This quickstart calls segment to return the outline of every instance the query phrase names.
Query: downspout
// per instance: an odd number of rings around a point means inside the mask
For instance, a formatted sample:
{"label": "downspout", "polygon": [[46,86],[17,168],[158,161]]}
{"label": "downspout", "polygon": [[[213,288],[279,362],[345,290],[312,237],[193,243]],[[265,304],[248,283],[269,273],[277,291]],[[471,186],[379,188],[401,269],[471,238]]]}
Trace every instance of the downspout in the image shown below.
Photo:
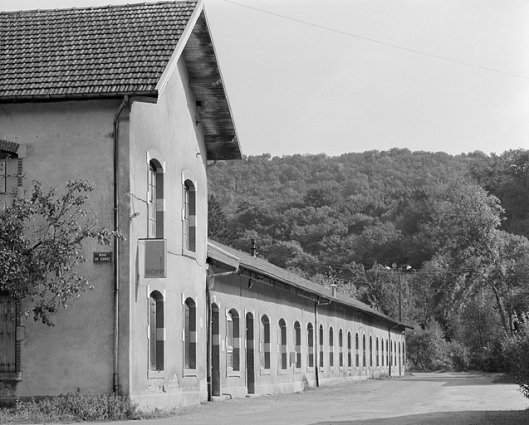
{"label": "downspout", "polygon": [[207,381],[208,401],[212,401],[212,319],[212,314],[211,291],[214,286],[214,279],[217,277],[221,277],[230,275],[240,272],[238,267],[231,271],[208,274],[206,281],[206,319],[207,345],[206,343],[207,351]]}
{"label": "downspout", "polygon": [[[119,299],[119,239],[116,234],[114,237],[114,260],[113,264],[114,282],[114,341],[113,364],[113,393],[118,396],[119,388]],[[115,115],[113,123],[114,130],[113,137],[113,155],[114,189],[114,232],[119,232],[119,172],[118,168],[119,164],[119,118],[123,109],[130,99],[125,95]]]}
{"label": "downspout", "polygon": [[318,337],[319,337],[318,314],[318,305],[328,305],[332,302],[329,299],[328,302],[323,302],[325,303],[320,302],[320,297],[318,297],[315,303],[315,344],[314,351],[315,367],[315,371],[316,387],[320,387],[319,378],[319,361],[318,357],[319,349],[319,342]]}

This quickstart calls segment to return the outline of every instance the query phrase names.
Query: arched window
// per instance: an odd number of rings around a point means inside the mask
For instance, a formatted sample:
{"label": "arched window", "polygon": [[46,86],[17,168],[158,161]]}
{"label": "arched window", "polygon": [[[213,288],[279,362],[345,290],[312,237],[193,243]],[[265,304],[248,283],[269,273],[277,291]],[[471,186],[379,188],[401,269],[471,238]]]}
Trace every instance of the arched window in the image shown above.
{"label": "arched window", "polygon": [[319,332],[319,367],[322,368],[324,367],[324,330],[323,325],[320,325]]}
{"label": "arched window", "polygon": [[148,180],[148,192],[147,196],[148,212],[148,238],[164,238],[164,213],[163,190],[163,170],[159,162],[155,160],[151,160],[149,163]]}
{"label": "arched window", "polygon": [[296,321],[294,325],[294,335],[295,349],[296,357],[295,368],[300,369],[301,367],[301,328],[300,323]]}
{"label": "arched window", "polygon": [[356,357],[355,361],[356,367],[360,367],[359,354],[359,336],[357,332],[355,335],[355,357]]}
{"label": "arched window", "polygon": [[334,367],[334,355],[333,336],[333,329],[331,326],[329,329],[329,367],[332,368]]}
{"label": "arched window", "polygon": [[185,180],[184,185],[184,198],[183,225],[184,249],[191,252],[196,252],[196,190],[192,180]]}
{"label": "arched window", "polygon": [[363,338],[363,360],[362,364],[365,369],[366,366],[366,337],[364,333]]}
{"label": "arched window", "polygon": [[185,336],[184,347],[184,367],[187,369],[196,369],[196,304],[192,298],[187,298],[184,305],[184,332]]}
{"label": "arched window", "polygon": [[307,347],[308,363],[308,367],[310,368],[314,367],[314,334],[313,325],[310,323],[308,323],[307,328]]}
{"label": "arched window", "polygon": [[351,332],[348,332],[347,338],[348,354],[348,367],[351,368],[352,366],[352,341]]}
{"label": "arched window", "polygon": [[287,351],[287,329],[285,321],[281,318],[278,323],[278,347],[280,362],[280,369],[286,370],[288,366]]}
{"label": "arched window", "polygon": [[260,341],[261,363],[261,367],[265,370],[269,370],[271,366],[270,367],[271,362],[270,357],[270,322],[267,316],[263,315],[261,319],[260,332]]}
{"label": "arched window", "polygon": [[373,351],[372,336],[370,336],[369,339],[369,366],[372,367],[373,365]]}
{"label": "arched window", "polygon": [[213,303],[211,306],[211,313],[212,349],[212,396],[221,396],[220,380],[221,362],[220,358],[221,354],[220,318],[220,310],[217,304]]}
{"label": "arched window", "polygon": [[381,366],[383,367],[385,366],[384,353],[384,341],[385,340],[381,339]]}
{"label": "arched window", "polygon": [[375,354],[376,358],[376,366],[378,367],[380,366],[379,361],[379,339],[377,336],[376,341],[376,350]]}
{"label": "arched window", "polygon": [[231,309],[227,314],[227,332],[226,341],[227,363],[227,371],[240,371],[240,334],[239,317],[238,313],[235,309]]}
{"label": "arched window", "polygon": [[149,302],[149,368],[153,371],[160,371],[164,369],[164,343],[165,339],[164,316],[164,304],[162,295],[157,290],[150,293]]}
{"label": "arched window", "polygon": [[344,364],[343,366],[343,332],[341,328],[339,331],[339,367],[342,368],[343,368]]}

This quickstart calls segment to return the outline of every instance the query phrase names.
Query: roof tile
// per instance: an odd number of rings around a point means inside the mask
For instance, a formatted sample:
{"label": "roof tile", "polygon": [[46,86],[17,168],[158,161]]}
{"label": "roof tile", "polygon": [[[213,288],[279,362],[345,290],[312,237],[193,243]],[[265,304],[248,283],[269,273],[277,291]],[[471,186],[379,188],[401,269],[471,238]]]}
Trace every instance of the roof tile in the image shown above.
{"label": "roof tile", "polygon": [[73,97],[89,94],[110,95],[120,93],[153,92],[196,5],[195,0],[149,4],[139,4],[93,8],[44,10],[13,12],[0,12],[0,99],[25,98],[36,96],[54,97],[67,95]]}

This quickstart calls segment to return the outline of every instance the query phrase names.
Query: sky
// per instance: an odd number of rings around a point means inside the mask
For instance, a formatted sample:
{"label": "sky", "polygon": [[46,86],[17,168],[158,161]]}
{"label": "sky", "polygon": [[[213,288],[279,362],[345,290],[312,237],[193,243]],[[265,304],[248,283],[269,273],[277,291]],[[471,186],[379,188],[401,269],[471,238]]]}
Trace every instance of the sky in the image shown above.
{"label": "sky", "polygon": [[[245,155],[271,154],[275,156],[324,153],[331,156],[352,152],[406,148],[412,151],[442,151],[454,155],[478,150],[488,154],[529,147],[529,0],[204,0],[205,7],[242,150]],[[98,6],[112,4],[135,3],[135,0],[0,0],[0,11]]]}

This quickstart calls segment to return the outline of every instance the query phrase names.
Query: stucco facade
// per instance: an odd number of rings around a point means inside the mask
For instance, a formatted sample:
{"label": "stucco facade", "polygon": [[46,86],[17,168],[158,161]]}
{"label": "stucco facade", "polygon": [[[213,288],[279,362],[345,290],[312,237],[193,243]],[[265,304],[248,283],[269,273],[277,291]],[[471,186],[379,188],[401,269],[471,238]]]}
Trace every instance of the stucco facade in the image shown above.
{"label": "stucco facade", "polygon": [[[403,376],[405,372],[405,326],[357,301],[305,280],[250,255],[213,242],[211,246],[216,247],[209,259],[212,265],[213,278],[211,286],[212,320],[212,397],[241,397],[250,394],[269,394],[300,391],[304,388],[330,384],[340,380],[357,380],[390,376]],[[215,259],[215,249],[223,250],[238,259],[237,269],[230,275],[226,272],[230,267]],[[229,354],[231,344],[240,347],[239,362],[234,366]],[[237,317],[239,330],[235,332],[240,340],[235,344],[230,343],[233,317]]]}
{"label": "stucco facade", "polygon": [[[23,318],[16,330],[17,373],[0,371],[0,397],[6,400],[19,396],[46,396],[78,391],[85,393],[117,393],[127,395],[143,409],[174,407],[198,403],[207,399],[205,362],[205,346],[196,342],[205,340],[205,286],[207,271],[207,160],[237,159],[241,156],[208,29],[204,10],[200,1],[81,10],[34,11],[23,14],[3,14],[0,18],[9,27],[24,29],[27,21],[34,27],[39,18],[47,29],[57,19],[58,36],[50,41],[43,37],[44,49],[64,35],[63,16],[73,16],[77,25],[108,21],[108,26],[137,16],[141,25],[150,25],[144,16],[163,16],[169,22],[164,37],[173,35],[176,45],[169,51],[159,48],[167,43],[163,37],[142,53],[134,49],[140,38],[125,30],[130,49],[117,49],[139,55],[127,74],[116,74],[116,92],[108,92],[108,76],[97,77],[89,93],[63,94],[74,89],[62,87],[68,79],[57,79],[45,97],[39,82],[56,78],[57,73],[35,80],[34,88],[16,91],[29,80],[23,63],[13,65],[24,77],[0,88],[0,158],[7,158],[22,167],[18,197],[30,192],[33,179],[41,182],[44,188],[62,188],[67,180],[84,179],[96,185],[85,207],[96,215],[100,225],[120,232],[125,239],[111,246],[87,245],[83,253],[87,259],[80,272],[95,289],[84,293],[53,317],[54,328]],[[149,277],[146,270],[146,244],[152,241],[165,242],[164,276]],[[108,42],[96,31],[87,26],[90,39],[78,41],[82,48]],[[157,48],[161,51],[158,61],[166,65],[154,69],[144,58]],[[55,66],[65,72],[75,61],[57,64],[53,55],[42,72]],[[112,262],[96,263],[92,258],[97,251],[112,254]],[[185,335],[182,330],[191,310],[197,325]],[[19,47],[11,36],[5,43],[16,52]],[[160,27],[158,23],[149,28],[155,36]],[[130,78],[130,85],[123,86],[123,78]]]}
{"label": "stucco facade", "polygon": [[[157,36],[161,16],[174,18],[158,41],[134,58],[139,37],[129,34],[136,26],[115,26],[130,43],[128,50],[119,45],[114,55],[129,52],[131,67],[89,80],[94,69],[70,69],[72,61],[57,64],[55,54],[43,59],[42,73],[57,68],[44,78],[27,74],[25,60],[16,59],[25,53],[25,43],[9,45],[13,80],[0,86],[0,158],[8,157],[18,165],[18,197],[29,191],[33,180],[41,182],[45,188],[62,187],[67,180],[84,179],[95,184],[86,207],[95,213],[100,225],[121,232],[124,238],[110,246],[86,245],[84,253],[87,261],[79,271],[94,287],[53,317],[54,327],[24,319],[16,329],[16,371],[0,370],[0,399],[56,395],[70,392],[115,393],[129,396],[141,409],[172,408],[229,396],[290,392],[343,379],[359,379],[404,373],[404,326],[354,300],[340,296],[246,254],[207,241],[207,161],[238,159],[242,157],[202,3],[179,2],[71,10],[0,14],[0,23],[7,21],[17,35],[40,19],[44,28],[56,26],[57,37],[42,41],[50,51],[59,52],[54,44],[68,28],[60,26],[74,15],[82,27],[87,22],[114,24],[137,19],[138,26],[145,23],[144,14],[153,14],[156,25],[146,28]],[[113,41],[101,40],[97,30],[88,41],[66,36],[97,56]],[[143,58],[164,43],[172,30],[175,45],[161,53],[163,66],[156,69]],[[85,73],[79,84],[58,77],[58,70]],[[112,253],[112,261],[99,263],[92,260],[94,252]],[[94,56],[93,63],[105,63],[102,57]],[[41,87],[43,80],[50,81],[46,90]],[[105,48],[93,49],[100,42]],[[114,77],[116,86],[107,84]]]}

